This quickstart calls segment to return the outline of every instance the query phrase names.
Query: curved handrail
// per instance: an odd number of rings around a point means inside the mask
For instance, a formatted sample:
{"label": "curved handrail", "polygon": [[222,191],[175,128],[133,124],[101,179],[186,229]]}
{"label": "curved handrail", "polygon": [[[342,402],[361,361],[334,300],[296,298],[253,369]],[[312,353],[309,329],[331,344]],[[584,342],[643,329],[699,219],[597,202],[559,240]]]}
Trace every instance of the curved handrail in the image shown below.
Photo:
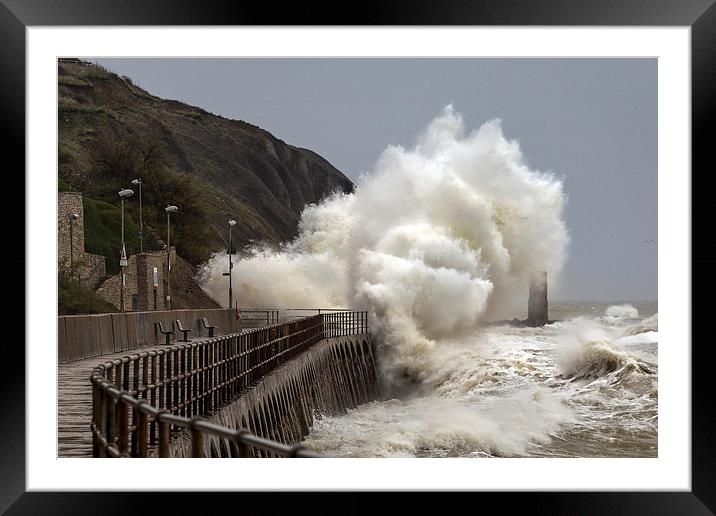
{"label": "curved handrail", "polygon": [[[368,332],[367,312],[341,312],[317,315],[243,332],[136,353],[102,363],[93,369],[90,378],[93,389],[93,416],[91,426],[93,441],[93,457],[171,457],[170,439],[172,431],[184,430],[190,432],[192,457],[205,457],[204,434],[210,434],[227,440],[233,456],[252,457],[257,450],[263,455],[289,457],[320,457],[316,453],[302,446],[290,446],[252,434],[246,429],[230,429],[209,422],[205,416],[236,399],[270,372],[324,338]],[[150,449],[158,446],[158,454],[150,455]]]}

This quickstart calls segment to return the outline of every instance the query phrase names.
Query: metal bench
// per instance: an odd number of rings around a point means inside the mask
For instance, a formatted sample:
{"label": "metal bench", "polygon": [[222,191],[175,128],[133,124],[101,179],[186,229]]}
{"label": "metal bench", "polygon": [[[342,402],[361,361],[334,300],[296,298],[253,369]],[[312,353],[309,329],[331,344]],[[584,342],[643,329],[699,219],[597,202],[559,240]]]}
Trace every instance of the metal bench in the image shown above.
{"label": "metal bench", "polygon": [[177,319],[176,321],[175,319],[176,327],[182,334],[183,338],[179,340],[182,342],[187,342],[189,341],[188,337],[188,333],[190,333],[192,329],[185,329],[179,319]]}
{"label": "metal bench", "polygon": [[157,326],[159,331],[164,335],[165,335],[167,345],[170,345],[170,340],[172,335],[174,335],[174,331],[172,330],[165,330],[161,321],[157,321]]}
{"label": "metal bench", "polygon": [[214,331],[216,328],[216,326],[210,325],[207,318],[203,316],[200,320],[201,324],[204,329],[208,330],[209,334],[209,337],[214,337]]}

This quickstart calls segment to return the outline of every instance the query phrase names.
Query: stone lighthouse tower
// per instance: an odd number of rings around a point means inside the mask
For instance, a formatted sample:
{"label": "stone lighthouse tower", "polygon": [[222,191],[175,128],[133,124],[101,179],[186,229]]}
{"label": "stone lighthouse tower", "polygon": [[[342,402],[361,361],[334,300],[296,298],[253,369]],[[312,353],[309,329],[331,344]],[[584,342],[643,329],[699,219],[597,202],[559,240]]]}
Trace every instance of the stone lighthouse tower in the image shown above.
{"label": "stone lighthouse tower", "polygon": [[527,321],[530,326],[542,326],[548,323],[548,308],[547,285],[547,275],[546,271],[540,271],[534,275],[530,283],[529,290],[528,313],[528,317]]}

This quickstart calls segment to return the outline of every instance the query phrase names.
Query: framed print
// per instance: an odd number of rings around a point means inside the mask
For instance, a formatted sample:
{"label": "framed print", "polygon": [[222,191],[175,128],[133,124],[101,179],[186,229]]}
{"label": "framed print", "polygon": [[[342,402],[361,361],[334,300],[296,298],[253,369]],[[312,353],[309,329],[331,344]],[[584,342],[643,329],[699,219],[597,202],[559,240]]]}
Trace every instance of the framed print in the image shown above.
{"label": "framed print", "polygon": [[294,7],[276,12],[254,5],[140,4],[11,2],[1,4],[7,149],[26,172],[26,349],[8,348],[2,451],[7,474],[0,506],[13,515],[56,507],[69,513],[137,507],[136,491],[473,491],[519,491],[524,505],[551,513],[674,512],[709,514],[715,510],[708,344],[693,336],[692,321],[707,320],[707,303],[692,303],[692,264],[710,264],[710,258],[692,260],[692,237],[710,218],[691,215],[693,170],[706,169],[709,129],[713,124],[716,7],[708,0],[678,6],[616,1],[577,10],[560,2],[486,4],[380,4],[354,14],[313,19]]}

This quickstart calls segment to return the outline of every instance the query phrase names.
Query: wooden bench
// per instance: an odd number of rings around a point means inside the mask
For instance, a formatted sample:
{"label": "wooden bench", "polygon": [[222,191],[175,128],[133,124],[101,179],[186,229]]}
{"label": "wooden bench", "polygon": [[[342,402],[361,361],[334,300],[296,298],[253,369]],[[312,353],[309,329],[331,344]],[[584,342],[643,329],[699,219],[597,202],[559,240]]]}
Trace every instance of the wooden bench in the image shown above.
{"label": "wooden bench", "polygon": [[192,329],[185,329],[179,319],[177,319],[176,321],[175,319],[176,328],[182,333],[183,337],[183,338],[179,340],[182,342],[187,342],[189,341],[188,337],[188,333],[190,333]]}
{"label": "wooden bench", "polygon": [[170,340],[172,335],[174,335],[174,331],[172,330],[165,330],[161,321],[157,321],[157,325],[158,329],[166,338],[166,345],[170,345]]}
{"label": "wooden bench", "polygon": [[214,337],[214,331],[217,327],[215,326],[210,325],[207,318],[203,316],[200,320],[201,324],[204,329],[208,330],[209,334],[209,337]]}

